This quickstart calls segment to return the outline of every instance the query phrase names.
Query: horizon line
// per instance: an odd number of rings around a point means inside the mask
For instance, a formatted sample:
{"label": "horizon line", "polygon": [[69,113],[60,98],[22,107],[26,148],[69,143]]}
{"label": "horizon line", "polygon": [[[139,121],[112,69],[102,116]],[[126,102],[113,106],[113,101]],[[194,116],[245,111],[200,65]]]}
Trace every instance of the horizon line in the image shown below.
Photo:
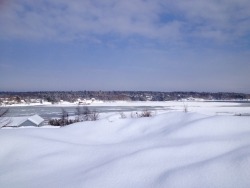
{"label": "horizon line", "polygon": [[145,90],[45,90],[37,91],[39,90],[35,90],[33,91],[0,91],[0,93],[28,93],[45,92],[86,92],[84,91],[91,92],[154,92],[171,93],[215,93],[226,93],[239,94],[243,94],[250,95],[250,93],[237,92],[223,91],[224,92],[220,91],[213,92],[207,91],[169,91]]}

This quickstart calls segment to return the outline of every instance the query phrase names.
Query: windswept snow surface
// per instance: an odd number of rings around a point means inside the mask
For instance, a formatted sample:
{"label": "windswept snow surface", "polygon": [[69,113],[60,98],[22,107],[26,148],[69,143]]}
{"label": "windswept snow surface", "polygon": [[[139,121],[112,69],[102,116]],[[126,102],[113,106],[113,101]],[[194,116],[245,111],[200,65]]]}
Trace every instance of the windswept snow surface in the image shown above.
{"label": "windswept snow surface", "polygon": [[59,129],[42,128],[22,129],[0,129],[0,187],[22,188],[67,188],[71,187],[78,188],[112,188],[159,188],[202,188],[206,187],[219,188],[250,188],[250,116],[244,116],[205,115],[195,112],[166,112],[149,118],[127,119],[115,119],[111,121],[105,118],[99,121],[78,123]]}

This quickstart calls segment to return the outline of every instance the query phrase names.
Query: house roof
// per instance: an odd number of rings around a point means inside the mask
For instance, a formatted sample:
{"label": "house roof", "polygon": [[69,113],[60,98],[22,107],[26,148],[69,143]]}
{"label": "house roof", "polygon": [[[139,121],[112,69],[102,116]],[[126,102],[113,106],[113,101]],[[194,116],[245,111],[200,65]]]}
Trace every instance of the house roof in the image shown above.
{"label": "house roof", "polygon": [[38,125],[44,121],[45,120],[38,115],[32,115],[34,116],[24,117],[17,117],[11,118],[11,123],[8,125],[6,126],[11,127],[18,127],[22,125],[20,124],[22,124],[28,120],[29,121],[30,121],[35,124]]}
{"label": "house roof", "polygon": [[37,115],[34,115],[28,118],[28,120],[32,122],[37,125],[38,125],[44,121],[44,119],[40,117],[40,116],[36,114]]}

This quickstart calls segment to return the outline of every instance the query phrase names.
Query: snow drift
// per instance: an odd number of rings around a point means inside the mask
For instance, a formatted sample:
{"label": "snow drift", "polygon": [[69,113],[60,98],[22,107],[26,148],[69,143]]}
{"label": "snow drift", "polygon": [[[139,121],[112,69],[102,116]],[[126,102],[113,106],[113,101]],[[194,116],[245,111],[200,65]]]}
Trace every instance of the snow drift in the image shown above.
{"label": "snow drift", "polygon": [[230,187],[237,187],[246,188],[250,187],[250,118],[237,116],[214,116],[195,113],[171,112],[148,118],[130,119],[122,119],[111,122],[106,119],[95,122],[82,122],[58,129],[41,128],[23,129],[0,129],[0,187],[24,188],[31,187],[37,188],[74,187],[108,187],[125,188],[129,187],[142,188],[152,187],[173,188],[188,187],[192,188],[209,187],[217,188]]}

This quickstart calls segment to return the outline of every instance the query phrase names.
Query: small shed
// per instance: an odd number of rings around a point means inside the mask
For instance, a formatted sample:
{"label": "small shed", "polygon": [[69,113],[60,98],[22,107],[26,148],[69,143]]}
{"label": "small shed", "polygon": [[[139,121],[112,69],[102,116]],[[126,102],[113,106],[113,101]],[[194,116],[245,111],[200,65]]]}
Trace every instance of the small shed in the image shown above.
{"label": "small shed", "polygon": [[38,127],[43,125],[44,121],[44,119],[38,115],[34,115],[29,117],[25,120],[25,121],[20,124],[19,126],[36,126]]}
{"label": "small shed", "polygon": [[8,125],[8,127],[17,127],[32,126],[39,127],[43,125],[44,123],[44,119],[38,115],[32,115],[34,116],[27,117],[13,118],[13,122]]}

